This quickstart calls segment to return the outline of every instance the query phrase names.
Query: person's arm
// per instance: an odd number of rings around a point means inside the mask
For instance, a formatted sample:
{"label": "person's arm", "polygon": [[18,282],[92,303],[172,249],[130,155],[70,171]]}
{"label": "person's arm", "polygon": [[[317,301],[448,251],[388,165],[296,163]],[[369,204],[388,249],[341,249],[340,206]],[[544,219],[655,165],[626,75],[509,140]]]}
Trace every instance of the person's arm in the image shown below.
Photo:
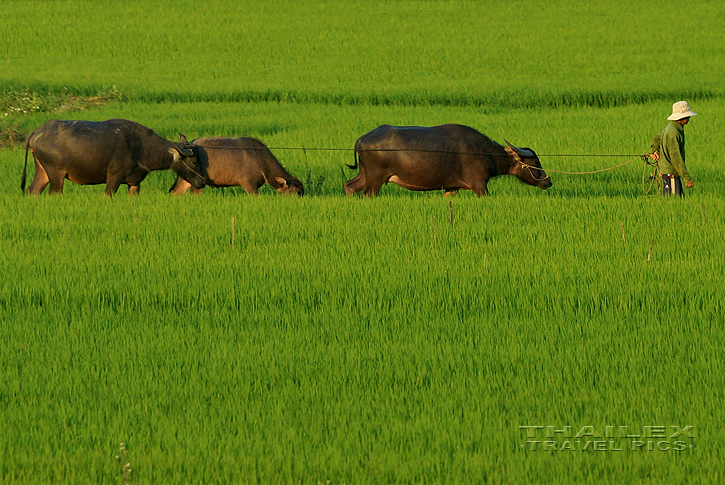
{"label": "person's arm", "polygon": [[661,133],[658,133],[654,138],[652,141],[651,146],[651,152],[649,156],[652,160],[657,161],[659,160],[659,153],[661,141]]}

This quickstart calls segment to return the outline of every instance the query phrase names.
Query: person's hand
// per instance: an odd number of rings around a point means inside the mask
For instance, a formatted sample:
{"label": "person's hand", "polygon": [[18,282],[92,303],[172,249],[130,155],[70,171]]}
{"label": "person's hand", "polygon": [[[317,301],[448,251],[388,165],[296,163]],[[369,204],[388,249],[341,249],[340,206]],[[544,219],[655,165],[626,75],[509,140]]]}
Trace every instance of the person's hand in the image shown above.
{"label": "person's hand", "polygon": [[657,151],[653,151],[655,152],[649,154],[649,158],[651,158],[654,162],[658,161],[660,157],[659,158],[659,154]]}
{"label": "person's hand", "polygon": [[690,180],[686,182],[686,187],[688,188],[692,188],[694,185],[693,181],[691,180]]}

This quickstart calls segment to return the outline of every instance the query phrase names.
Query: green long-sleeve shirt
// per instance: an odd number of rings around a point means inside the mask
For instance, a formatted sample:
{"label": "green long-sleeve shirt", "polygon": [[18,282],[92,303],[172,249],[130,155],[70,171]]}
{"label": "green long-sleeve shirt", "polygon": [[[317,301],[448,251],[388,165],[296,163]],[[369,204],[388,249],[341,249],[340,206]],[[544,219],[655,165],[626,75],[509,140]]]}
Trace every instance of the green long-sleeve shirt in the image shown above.
{"label": "green long-sleeve shirt", "polygon": [[693,180],[687,171],[685,163],[685,142],[684,127],[676,121],[671,121],[662,131],[654,137],[651,146],[653,152],[656,151],[660,154],[659,167],[662,174],[670,174],[678,176],[685,182]]}

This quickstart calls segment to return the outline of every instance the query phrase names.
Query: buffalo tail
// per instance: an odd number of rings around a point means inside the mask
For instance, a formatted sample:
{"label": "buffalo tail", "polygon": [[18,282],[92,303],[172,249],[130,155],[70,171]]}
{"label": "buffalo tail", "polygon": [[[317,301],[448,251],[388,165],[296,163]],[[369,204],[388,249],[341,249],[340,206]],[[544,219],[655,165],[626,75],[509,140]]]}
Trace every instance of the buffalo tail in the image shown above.
{"label": "buffalo tail", "polygon": [[21,190],[24,194],[25,190],[27,173],[27,164],[29,147],[30,139],[30,135],[26,141],[25,154],[25,161],[21,179]]}
{"label": "buffalo tail", "polygon": [[352,165],[346,164],[348,168],[353,169],[357,169],[359,164],[358,151],[356,150],[354,150],[354,158],[355,162],[354,165]]}

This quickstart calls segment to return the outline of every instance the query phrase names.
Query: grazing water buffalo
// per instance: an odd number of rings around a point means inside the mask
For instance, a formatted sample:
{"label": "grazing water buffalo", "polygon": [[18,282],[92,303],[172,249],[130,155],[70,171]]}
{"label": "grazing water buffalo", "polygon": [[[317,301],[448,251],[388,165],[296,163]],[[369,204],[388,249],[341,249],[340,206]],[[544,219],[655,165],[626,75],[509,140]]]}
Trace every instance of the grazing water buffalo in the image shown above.
{"label": "grazing water buffalo", "polygon": [[[241,186],[249,194],[257,194],[259,189],[265,182],[281,193],[303,195],[305,190],[301,181],[287,172],[265,144],[256,139],[247,137],[234,138],[212,137],[198,138],[192,142],[198,147],[200,162],[207,175],[207,185],[213,187]],[[176,195],[185,194],[191,188],[189,183],[177,177],[177,181],[169,192]],[[200,193],[202,189],[196,189],[192,192]]]}
{"label": "grazing water buffalo", "polygon": [[355,145],[355,165],[347,165],[352,169],[360,168],[358,175],[344,184],[345,194],[352,195],[361,191],[368,196],[377,195],[383,184],[391,182],[410,190],[423,191],[443,189],[446,195],[453,194],[462,189],[471,189],[477,196],[488,195],[487,183],[490,178],[500,175],[514,175],[527,184],[546,189],[552,186],[552,182],[544,171],[536,154],[530,148],[518,148],[508,143],[505,148],[472,128],[460,125],[447,124],[433,127],[401,127],[382,125],[359,138]]}
{"label": "grazing water buffalo", "polygon": [[128,184],[130,193],[137,193],[140,183],[150,171],[171,168],[197,188],[203,188],[205,181],[197,160],[196,147],[182,139],[180,143],[171,142],[159,136],[150,129],[133,121],[117,119],[98,122],[82,121],[50,120],[31,133],[26,142],[25,162],[20,188],[25,191],[28,151],[32,152],[35,163],[35,176],[28,190],[28,194],[37,195],[50,183],[49,193],[62,193],[65,178],[79,184],[106,184],[105,195],[112,196],[122,183]]}

